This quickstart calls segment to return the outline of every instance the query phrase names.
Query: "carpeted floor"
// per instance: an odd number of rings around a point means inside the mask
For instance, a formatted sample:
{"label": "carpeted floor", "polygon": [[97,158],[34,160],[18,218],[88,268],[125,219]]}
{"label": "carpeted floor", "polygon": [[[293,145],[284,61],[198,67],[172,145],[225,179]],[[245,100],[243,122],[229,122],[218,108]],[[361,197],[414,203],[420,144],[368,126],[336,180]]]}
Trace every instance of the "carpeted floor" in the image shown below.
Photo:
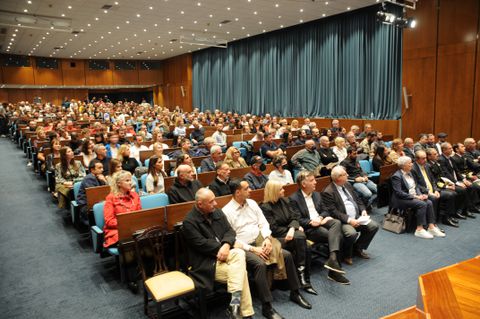
{"label": "carpeted floor", "polygon": [[[134,295],[120,283],[112,259],[101,259],[93,253],[87,239],[72,226],[67,212],[56,208],[46,190],[45,181],[35,176],[31,168],[27,168],[24,154],[8,139],[0,138],[0,308],[2,318],[144,318],[141,295]],[[420,274],[476,256],[480,251],[480,236],[478,230],[480,219],[463,221],[459,229],[445,228],[448,236],[443,239],[425,240],[417,239],[411,234],[398,235],[380,230],[368,251],[373,259],[367,261],[354,259],[354,266],[344,266],[352,285],[344,286],[333,283],[326,278],[326,272],[318,262],[313,265],[312,283],[319,292],[318,296],[305,295],[314,306],[313,310],[305,310],[288,301],[288,292],[274,290],[274,306],[285,318],[377,318],[416,304],[417,279]],[[223,307],[209,305],[211,318],[223,318]],[[373,216],[378,222],[385,210],[375,211]],[[258,318],[262,317],[258,302],[255,303]]]}

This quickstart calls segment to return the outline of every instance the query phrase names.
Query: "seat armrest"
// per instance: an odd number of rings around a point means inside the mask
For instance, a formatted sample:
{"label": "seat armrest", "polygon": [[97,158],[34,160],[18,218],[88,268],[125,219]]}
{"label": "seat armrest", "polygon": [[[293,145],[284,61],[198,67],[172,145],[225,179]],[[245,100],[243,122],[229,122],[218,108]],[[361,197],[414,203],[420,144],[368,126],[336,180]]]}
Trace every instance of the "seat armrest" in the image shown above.
{"label": "seat armrest", "polygon": [[103,243],[104,235],[103,230],[102,230],[97,226],[92,226],[91,229],[92,241],[93,245],[93,249],[95,253],[101,253],[103,249]]}

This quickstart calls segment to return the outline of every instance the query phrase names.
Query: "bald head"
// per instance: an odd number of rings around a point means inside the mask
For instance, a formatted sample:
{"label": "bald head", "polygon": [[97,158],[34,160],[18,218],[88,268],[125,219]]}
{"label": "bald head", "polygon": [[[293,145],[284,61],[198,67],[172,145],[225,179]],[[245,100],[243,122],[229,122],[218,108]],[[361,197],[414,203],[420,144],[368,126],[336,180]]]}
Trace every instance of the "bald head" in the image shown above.
{"label": "bald head", "polygon": [[193,180],[193,172],[192,168],[188,165],[184,164],[178,166],[177,173],[178,178],[180,181],[185,183]]}
{"label": "bald head", "polygon": [[309,150],[314,150],[315,148],[315,142],[312,140],[310,139],[306,141],[305,144],[305,148]]}
{"label": "bald head", "polygon": [[215,196],[213,192],[207,188],[201,188],[196,192],[195,196],[195,200],[197,208],[204,214],[209,214],[213,212],[214,211],[217,204],[215,200]]}

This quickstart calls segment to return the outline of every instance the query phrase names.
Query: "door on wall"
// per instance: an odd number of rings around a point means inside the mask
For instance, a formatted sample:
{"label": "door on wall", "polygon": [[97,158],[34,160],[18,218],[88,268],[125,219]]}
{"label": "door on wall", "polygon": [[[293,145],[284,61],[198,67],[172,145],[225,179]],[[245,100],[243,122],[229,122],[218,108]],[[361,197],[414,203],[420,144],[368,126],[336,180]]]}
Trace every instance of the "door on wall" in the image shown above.
{"label": "door on wall", "polygon": [[98,92],[89,92],[89,98],[90,102],[94,97],[98,101],[101,97],[104,101],[107,97],[113,104],[119,101],[128,102],[132,101],[140,104],[144,99],[149,104],[153,105],[153,91],[131,92],[125,92],[111,91],[113,92],[105,91]]}

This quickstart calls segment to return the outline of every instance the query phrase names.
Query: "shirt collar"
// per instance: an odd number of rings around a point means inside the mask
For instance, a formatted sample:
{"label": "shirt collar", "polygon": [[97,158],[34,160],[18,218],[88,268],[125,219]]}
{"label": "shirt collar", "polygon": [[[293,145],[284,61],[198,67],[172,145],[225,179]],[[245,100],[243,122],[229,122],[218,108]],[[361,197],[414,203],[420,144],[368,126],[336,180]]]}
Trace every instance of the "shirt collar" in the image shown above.
{"label": "shirt collar", "polygon": [[308,195],[302,190],[301,189],[302,194],[304,197],[305,198],[312,198],[313,192],[309,195]]}

